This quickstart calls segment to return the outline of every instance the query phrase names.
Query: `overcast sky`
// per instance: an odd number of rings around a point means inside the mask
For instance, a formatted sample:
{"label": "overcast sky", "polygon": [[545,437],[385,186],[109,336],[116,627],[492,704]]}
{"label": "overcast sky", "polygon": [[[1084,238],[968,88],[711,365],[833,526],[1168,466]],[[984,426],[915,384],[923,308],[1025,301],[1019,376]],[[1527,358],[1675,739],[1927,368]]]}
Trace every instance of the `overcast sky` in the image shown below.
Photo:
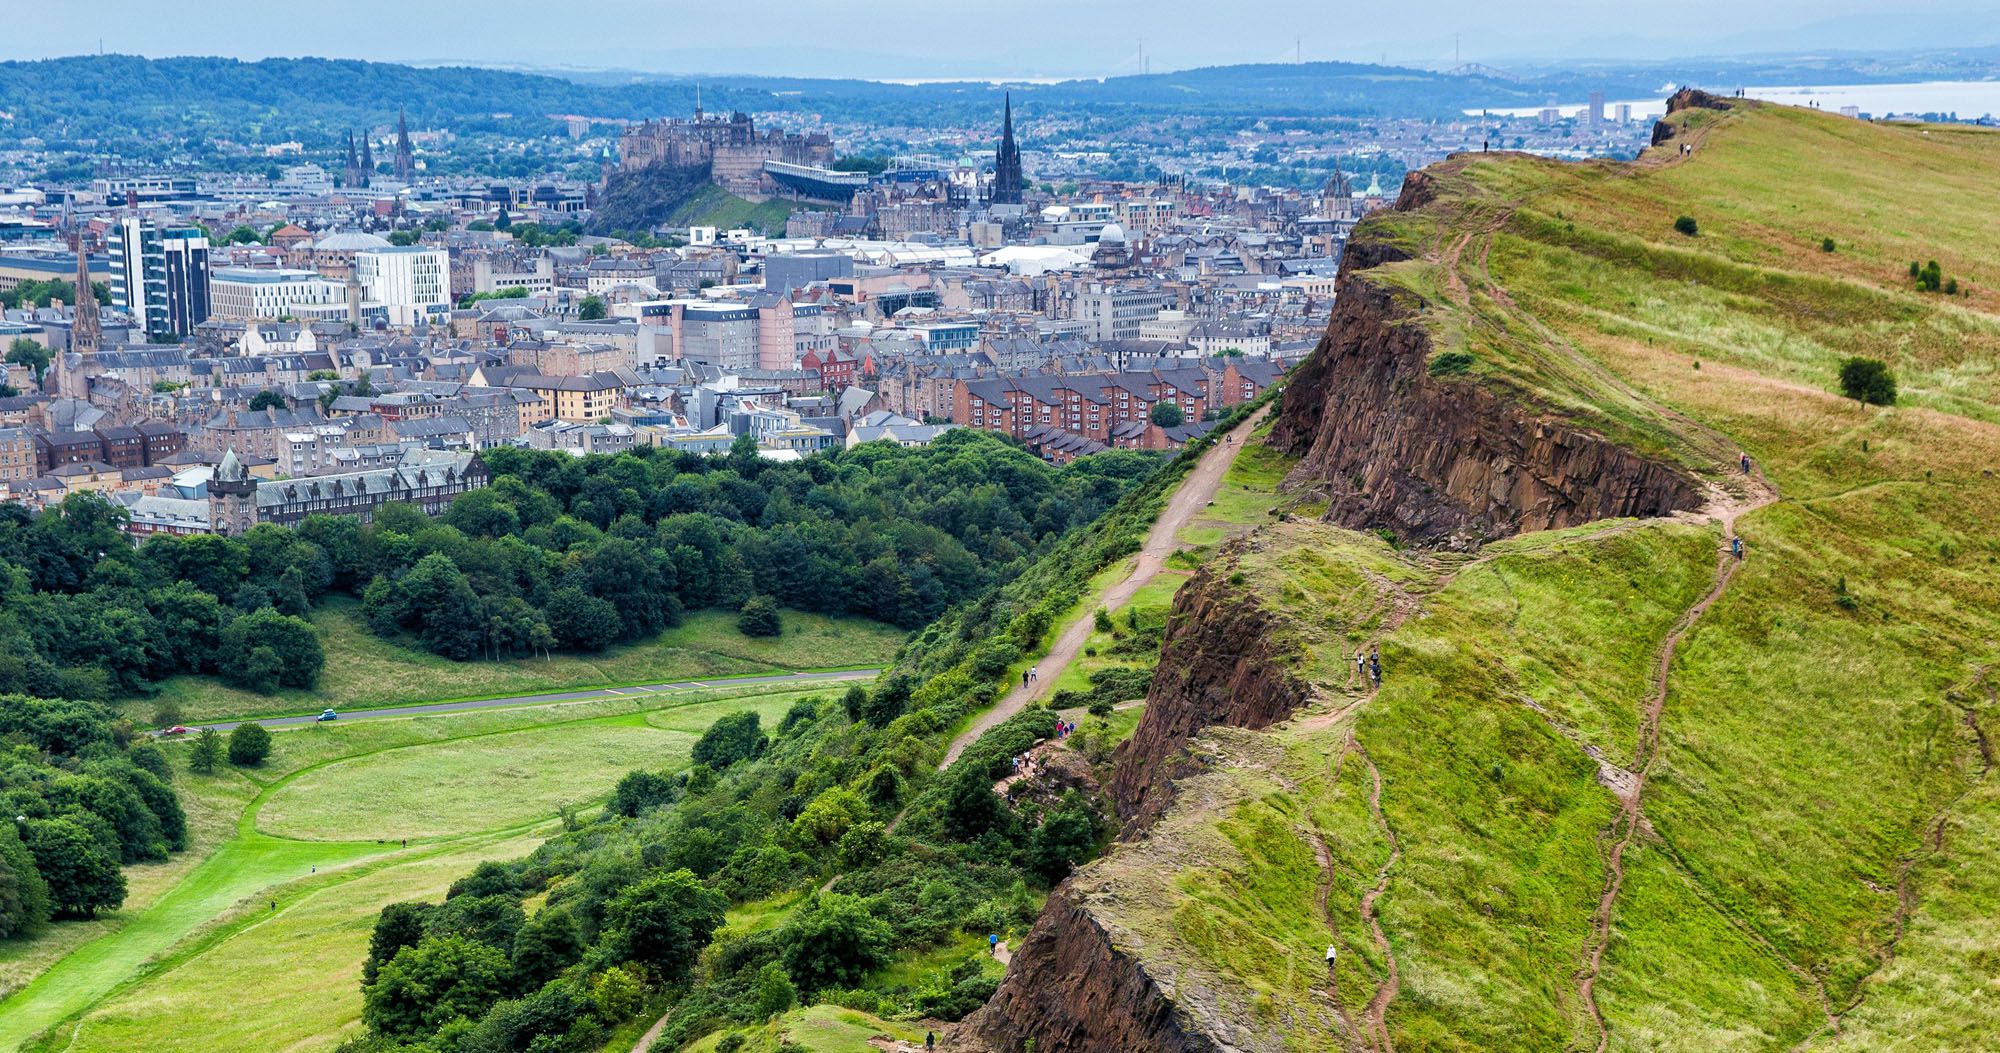
{"label": "overcast sky", "polygon": [[246,58],[307,54],[395,61],[712,73],[757,73],[878,78],[1095,76],[1139,72],[1142,44],[1152,70],[1294,58],[1447,65],[1456,52],[1467,61],[1501,62],[1516,57],[1655,58],[1777,50],[2000,44],[2000,4],[1989,0],[1740,0],[1727,4],[1624,0],[1495,3],[1491,0],[893,0],[830,3],[823,0],[472,0],[41,0],[5,17],[0,59],[46,58],[103,50],[150,55],[218,54]]}

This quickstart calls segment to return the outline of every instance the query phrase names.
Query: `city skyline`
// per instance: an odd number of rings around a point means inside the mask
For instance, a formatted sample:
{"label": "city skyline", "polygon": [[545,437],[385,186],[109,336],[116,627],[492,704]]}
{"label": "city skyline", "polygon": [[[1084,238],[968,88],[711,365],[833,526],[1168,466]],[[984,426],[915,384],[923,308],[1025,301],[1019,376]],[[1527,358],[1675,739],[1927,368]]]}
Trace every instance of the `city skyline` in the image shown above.
{"label": "city skyline", "polygon": [[774,0],[758,28],[762,45],[744,48],[741,23],[670,5],[606,0],[582,5],[586,29],[566,37],[520,31],[543,15],[522,0],[496,0],[475,23],[445,4],[368,0],[296,9],[275,23],[245,0],[204,3],[106,0],[88,5],[66,1],[47,6],[0,41],[0,60],[28,60],[102,51],[153,56],[211,54],[247,59],[307,55],[430,64],[461,64],[551,71],[855,77],[880,80],[1086,78],[1246,63],[1330,60],[1432,66],[1461,62],[1643,60],[1786,51],[1981,46],[2000,42],[1969,35],[2000,23],[2000,7],[1951,1],[1915,4],[1895,20],[1883,20],[1864,0],[1780,1],[1738,6],[1725,33],[1708,24],[1656,18],[1653,6],[1625,0],[1540,2],[1531,12],[1457,0],[1439,0],[1422,20],[1377,19],[1357,4],[1347,11],[1304,0],[1257,0],[1246,17],[1216,21],[1212,10],[1191,2],[1071,4],[1024,0],[1014,17],[966,34],[960,16],[908,0],[887,0],[870,15],[827,21],[808,0]]}

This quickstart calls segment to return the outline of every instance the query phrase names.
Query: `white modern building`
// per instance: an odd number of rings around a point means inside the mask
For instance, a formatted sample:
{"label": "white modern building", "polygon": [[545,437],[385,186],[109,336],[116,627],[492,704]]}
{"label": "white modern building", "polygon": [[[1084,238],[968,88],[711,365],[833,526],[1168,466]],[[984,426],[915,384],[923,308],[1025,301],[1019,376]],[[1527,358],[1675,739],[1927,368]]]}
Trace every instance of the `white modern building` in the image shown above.
{"label": "white modern building", "polygon": [[361,285],[364,301],[382,306],[392,326],[409,326],[448,313],[451,307],[449,254],[445,250],[409,246],[368,249],[355,253],[355,275]]}
{"label": "white modern building", "polygon": [[113,306],[131,315],[149,337],[186,336],[209,317],[209,242],[200,228],[166,228],[147,216],[124,216],[107,234],[111,266],[110,289]]}
{"label": "white modern building", "polygon": [[213,317],[244,321],[268,319],[322,317],[341,314],[347,298],[344,284],[321,276],[314,271],[259,268],[218,268],[211,272],[210,291]]}

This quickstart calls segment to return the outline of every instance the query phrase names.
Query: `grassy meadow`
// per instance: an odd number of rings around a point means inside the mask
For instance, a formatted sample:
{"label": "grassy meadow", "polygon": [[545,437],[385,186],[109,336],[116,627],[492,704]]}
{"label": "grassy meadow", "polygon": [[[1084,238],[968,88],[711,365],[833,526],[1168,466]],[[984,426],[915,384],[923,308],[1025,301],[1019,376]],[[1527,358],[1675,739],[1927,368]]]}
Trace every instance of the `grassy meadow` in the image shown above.
{"label": "grassy meadow", "polygon": [[328,707],[351,709],[758,673],[887,664],[905,636],[892,626],[860,619],[792,611],[783,612],[784,633],[775,638],[748,638],[736,630],[734,614],[716,611],[691,612],[683,623],[648,642],[619,646],[600,654],[458,663],[430,653],[411,643],[379,638],[361,621],[359,601],[337,598],[311,612],[327,656],[319,685],[312,689],[283,689],[269,696],[229,686],[212,677],[183,676],[166,681],[155,698],[124,701],[122,711],[141,726],[152,726],[162,707],[171,707],[185,723],[311,712]]}

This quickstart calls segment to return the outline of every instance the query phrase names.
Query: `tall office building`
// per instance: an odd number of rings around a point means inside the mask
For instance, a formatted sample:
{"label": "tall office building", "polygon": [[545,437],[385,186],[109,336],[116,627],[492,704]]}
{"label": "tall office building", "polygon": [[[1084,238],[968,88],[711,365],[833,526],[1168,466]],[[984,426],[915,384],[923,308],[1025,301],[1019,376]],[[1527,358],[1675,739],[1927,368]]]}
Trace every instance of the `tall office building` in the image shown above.
{"label": "tall office building", "polygon": [[408,326],[435,319],[449,312],[451,302],[449,291],[449,255],[446,250],[408,246],[360,250],[356,253],[354,274],[366,299],[385,308],[391,325]]}
{"label": "tall office building", "polygon": [[210,317],[209,242],[202,229],[163,227],[149,217],[125,216],[108,235],[111,270],[110,286],[113,305],[131,316],[150,338],[185,337]]}
{"label": "tall office building", "polygon": [[1605,115],[1605,96],[1600,90],[1589,93],[1586,125],[1589,131],[1594,134],[1601,131],[1604,123]]}

